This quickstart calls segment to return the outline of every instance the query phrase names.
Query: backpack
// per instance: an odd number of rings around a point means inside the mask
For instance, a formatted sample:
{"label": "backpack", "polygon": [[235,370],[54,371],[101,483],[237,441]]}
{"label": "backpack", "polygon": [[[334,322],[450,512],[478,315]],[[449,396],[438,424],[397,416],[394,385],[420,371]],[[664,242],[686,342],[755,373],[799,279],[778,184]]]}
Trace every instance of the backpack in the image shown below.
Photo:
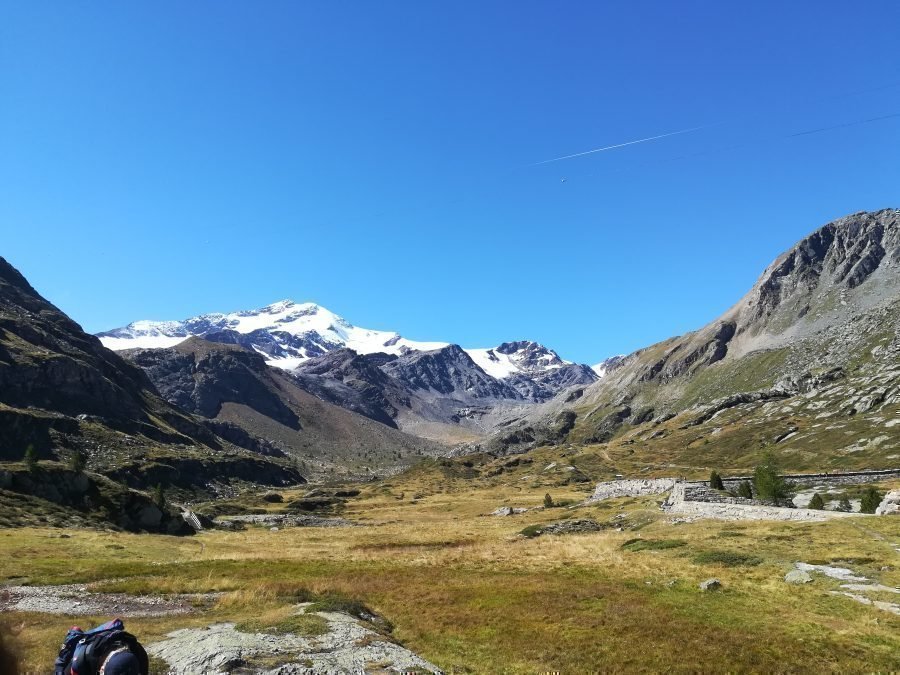
{"label": "backpack", "polygon": [[104,658],[114,649],[125,645],[137,658],[143,675],[149,672],[149,662],[146,652],[135,637],[124,630],[124,623],[119,619],[115,619],[86,632],[75,626],[68,631],[55,663],[54,675],[97,675]]}

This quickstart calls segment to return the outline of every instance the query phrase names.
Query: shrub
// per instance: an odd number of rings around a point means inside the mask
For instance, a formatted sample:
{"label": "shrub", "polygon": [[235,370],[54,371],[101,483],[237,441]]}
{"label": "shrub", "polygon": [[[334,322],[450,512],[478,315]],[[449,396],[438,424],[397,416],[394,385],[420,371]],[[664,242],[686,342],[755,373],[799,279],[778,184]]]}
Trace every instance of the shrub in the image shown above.
{"label": "shrub", "polygon": [[873,486],[868,486],[862,494],[860,512],[868,514],[874,514],[877,508],[880,504],[884,496]]}
{"label": "shrub", "polygon": [[773,501],[788,499],[791,495],[792,485],[779,475],[779,468],[773,454],[768,452],[764,455],[762,464],[756,467],[753,477],[753,486],[758,498]]}
{"label": "shrub", "polygon": [[748,481],[742,481],[738,487],[738,496],[747,499],[753,499],[753,494],[751,486]]}
{"label": "shrub", "polygon": [[552,498],[550,494],[548,493],[544,495],[543,504],[545,508],[550,508],[554,506],[554,503]]}
{"label": "shrub", "polygon": [[76,449],[69,458],[69,466],[71,470],[77,474],[81,473],[85,470],[87,463],[87,455],[81,450]]}
{"label": "shrub", "polygon": [[746,566],[756,566],[763,562],[762,558],[756,556],[725,551],[708,551],[697,554],[693,559],[694,562],[700,564],[719,564],[727,567]]}
{"label": "shrub", "polygon": [[825,506],[823,499],[819,493],[815,493],[811,499],[808,506],[809,509],[820,510],[824,510]]}
{"label": "shrub", "polygon": [[711,489],[720,490],[725,490],[724,484],[720,475],[717,471],[713,470],[710,475],[709,481],[709,485]]}
{"label": "shrub", "polygon": [[161,483],[158,483],[154,491],[154,495],[153,500],[155,505],[161,510],[165,510],[167,503],[165,493],[163,487]]}
{"label": "shrub", "polygon": [[852,506],[850,502],[848,497],[845,495],[840,498],[837,508],[838,511],[847,512],[852,512]]}
{"label": "shrub", "polygon": [[533,538],[539,536],[542,532],[542,526],[538,525],[529,525],[521,530],[520,533],[524,536],[529,538]]}
{"label": "shrub", "polygon": [[29,445],[26,449],[24,455],[23,460],[27,470],[32,473],[36,471],[38,467],[38,460],[36,452],[33,445]]}

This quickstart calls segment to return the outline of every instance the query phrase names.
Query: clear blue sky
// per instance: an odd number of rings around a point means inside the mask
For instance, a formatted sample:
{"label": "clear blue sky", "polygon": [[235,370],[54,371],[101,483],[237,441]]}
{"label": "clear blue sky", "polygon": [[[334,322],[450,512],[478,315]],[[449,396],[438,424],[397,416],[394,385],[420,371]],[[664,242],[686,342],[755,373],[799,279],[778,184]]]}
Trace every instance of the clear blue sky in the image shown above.
{"label": "clear blue sky", "polygon": [[[900,3],[894,2],[421,2],[1,2],[0,7],[0,252],[45,295],[93,333],[142,318],[167,319],[260,306],[284,298],[317,301],[361,326],[396,330],[413,339],[441,339],[479,347],[523,337],[542,341],[569,358],[590,363],[699,327],[733,304],[777,254],[817,226],[849,212],[900,205],[900,121],[898,117],[792,137],[796,133],[900,113]],[[532,165],[543,160],[707,124],[705,129],[562,161]]]}

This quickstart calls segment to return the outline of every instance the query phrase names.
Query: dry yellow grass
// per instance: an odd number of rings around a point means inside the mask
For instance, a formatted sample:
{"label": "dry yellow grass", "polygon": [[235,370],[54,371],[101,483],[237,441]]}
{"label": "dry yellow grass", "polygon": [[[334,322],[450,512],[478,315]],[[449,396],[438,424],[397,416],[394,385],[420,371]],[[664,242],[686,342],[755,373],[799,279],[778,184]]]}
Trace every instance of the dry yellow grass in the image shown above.
{"label": "dry yellow grass", "polygon": [[[900,518],[860,518],[816,524],[700,522],[674,525],[658,509],[655,499],[624,499],[579,509],[552,508],[503,518],[485,515],[501,505],[539,507],[548,488],[517,484],[473,487],[473,483],[414,473],[363,488],[363,495],[350,501],[342,515],[366,526],[346,528],[254,528],[241,532],[210,531],[189,539],[88,531],[72,531],[69,539],[59,539],[59,530],[0,530],[0,578],[34,582],[101,581],[100,588],[140,593],[227,591],[217,606],[203,614],[129,621],[129,627],[149,642],[173,628],[222,620],[281,618],[300,588],[316,593],[337,592],[363,601],[395,624],[395,638],[451,672],[506,673],[660,670],[690,671],[801,672],[895,670],[900,668],[900,617],[829,594],[839,582],[822,578],[798,588],[781,581],[795,561],[820,562],[847,560],[848,566],[886,585],[899,586]],[[58,641],[73,618],[18,613],[9,616],[27,668],[44,672],[52,661]],[[601,522],[622,522],[623,530],[530,539],[517,535],[521,528],[567,517],[589,517]],[[763,562],[754,566],[733,567],[694,563],[693,556],[712,551],[758,556]],[[679,548],[633,552],[621,547],[635,537],[685,541]],[[700,594],[697,583],[711,575],[723,580],[723,593]],[[548,489],[556,500],[583,499],[586,491],[568,487]]]}

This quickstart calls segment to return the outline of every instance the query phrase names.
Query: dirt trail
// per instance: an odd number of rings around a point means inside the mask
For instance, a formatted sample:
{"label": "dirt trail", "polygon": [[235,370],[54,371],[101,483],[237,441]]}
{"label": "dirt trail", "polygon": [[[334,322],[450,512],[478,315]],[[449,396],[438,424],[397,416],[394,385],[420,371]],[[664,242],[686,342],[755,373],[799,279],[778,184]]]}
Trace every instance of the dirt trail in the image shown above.
{"label": "dirt trail", "polygon": [[91,591],[87,585],[81,584],[52,586],[8,586],[0,589],[0,612],[13,611],[36,612],[53,614],[114,616],[123,618],[134,617],[149,617],[190,613],[208,607],[218,598],[220,594],[189,594],[158,596],[137,596],[119,593],[100,593]]}

